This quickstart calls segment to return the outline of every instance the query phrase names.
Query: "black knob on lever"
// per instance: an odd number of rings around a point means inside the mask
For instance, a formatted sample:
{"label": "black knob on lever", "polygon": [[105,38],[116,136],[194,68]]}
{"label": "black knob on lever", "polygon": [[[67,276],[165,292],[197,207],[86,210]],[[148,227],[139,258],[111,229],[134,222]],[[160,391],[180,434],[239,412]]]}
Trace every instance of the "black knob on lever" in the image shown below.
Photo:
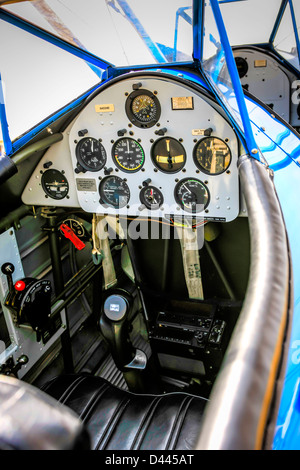
{"label": "black knob on lever", "polygon": [[2,264],[1,269],[2,273],[6,275],[7,277],[9,292],[12,293],[14,292],[14,289],[12,275],[13,274],[15,269],[13,264],[9,262]]}
{"label": "black knob on lever", "polygon": [[26,355],[22,354],[18,359],[17,357],[16,365],[12,368],[11,373],[15,376],[17,377],[17,374],[20,369],[25,365],[28,363],[29,359]]}
{"label": "black knob on lever", "polygon": [[124,295],[115,294],[108,296],[104,303],[103,312],[100,319],[100,328],[103,335],[110,345],[111,353],[117,367],[122,371],[124,371],[126,366],[132,361],[135,356],[135,350],[132,345],[129,338],[129,327],[128,316],[130,312],[130,302]]}

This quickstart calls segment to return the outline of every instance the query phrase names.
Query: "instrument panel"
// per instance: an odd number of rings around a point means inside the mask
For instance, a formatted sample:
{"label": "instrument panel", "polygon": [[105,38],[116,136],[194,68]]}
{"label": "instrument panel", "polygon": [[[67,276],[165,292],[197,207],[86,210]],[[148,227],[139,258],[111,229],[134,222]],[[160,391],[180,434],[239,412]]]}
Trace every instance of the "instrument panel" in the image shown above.
{"label": "instrument panel", "polygon": [[[47,196],[47,203],[62,206],[65,199],[74,199],[74,191],[80,208],[87,212],[101,214],[156,217],[181,216],[191,216],[223,221],[233,220],[239,213],[239,188],[237,164],[238,152],[238,142],[233,129],[207,98],[184,82],[168,77],[150,75],[125,77],[105,86],[85,107],[64,133],[64,141],[55,145],[57,150],[68,141],[68,154],[56,161],[52,150],[51,157],[51,167],[45,169],[46,153],[36,171],[41,174],[39,186]],[[33,176],[29,185],[31,189],[30,199],[26,187],[23,194],[23,202],[32,204]],[[62,171],[65,161],[67,171]]]}

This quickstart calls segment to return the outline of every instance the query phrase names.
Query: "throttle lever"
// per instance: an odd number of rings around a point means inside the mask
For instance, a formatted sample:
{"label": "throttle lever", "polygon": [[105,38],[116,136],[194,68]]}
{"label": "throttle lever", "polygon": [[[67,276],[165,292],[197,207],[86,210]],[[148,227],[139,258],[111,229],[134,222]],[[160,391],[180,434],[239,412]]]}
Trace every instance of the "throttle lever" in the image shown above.
{"label": "throttle lever", "polygon": [[74,232],[72,229],[65,224],[61,224],[60,227],[60,229],[64,236],[70,240],[78,250],[82,250],[85,246],[85,245]]}

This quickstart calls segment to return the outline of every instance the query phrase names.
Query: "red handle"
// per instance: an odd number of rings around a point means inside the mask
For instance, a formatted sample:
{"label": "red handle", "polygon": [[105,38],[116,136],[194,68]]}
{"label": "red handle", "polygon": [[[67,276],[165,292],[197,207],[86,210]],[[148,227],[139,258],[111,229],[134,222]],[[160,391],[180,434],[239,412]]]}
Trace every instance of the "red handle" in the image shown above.
{"label": "red handle", "polygon": [[65,224],[61,224],[60,229],[63,233],[66,238],[70,239],[70,240],[78,250],[82,250],[85,246],[85,245],[74,232],[74,231]]}

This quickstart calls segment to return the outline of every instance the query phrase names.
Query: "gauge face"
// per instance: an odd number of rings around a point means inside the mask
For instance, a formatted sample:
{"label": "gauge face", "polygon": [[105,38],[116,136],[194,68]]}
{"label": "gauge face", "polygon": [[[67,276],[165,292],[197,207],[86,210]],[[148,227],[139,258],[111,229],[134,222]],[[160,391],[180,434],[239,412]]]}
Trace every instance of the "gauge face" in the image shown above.
{"label": "gauge face", "polygon": [[126,172],[134,172],[139,171],[142,167],[144,163],[145,157],[144,151],[142,147],[136,140],[129,138],[121,138],[114,143],[112,150],[112,156],[115,163],[117,167]]}
{"label": "gauge face", "polygon": [[199,169],[205,173],[212,175],[217,175],[222,173],[227,170],[230,164],[231,160],[231,154],[230,150],[228,146],[225,142],[218,138],[214,137],[208,137],[203,139],[197,143],[194,149],[193,155],[194,161],[196,165]]}
{"label": "gauge face", "polygon": [[173,173],[179,171],[184,167],[186,160],[186,153],[184,148],[181,143],[177,140],[173,138],[169,137],[164,137],[157,140],[153,145],[151,151],[152,160],[157,168],[164,172]]}
{"label": "gauge face", "polygon": [[82,167],[84,169],[88,171],[97,171],[101,170],[104,166],[106,162],[106,152],[102,144],[97,139],[88,137],[80,140],[76,147],[76,155],[78,162]]}
{"label": "gauge face", "polygon": [[161,111],[160,104],[158,98],[151,92],[147,90],[140,89],[135,91],[131,93],[127,99],[125,107],[127,115],[130,121],[135,125],[142,128],[147,128],[151,127],[156,124],[160,117]]}
{"label": "gauge face", "polygon": [[63,224],[67,225],[68,227],[72,229],[72,230],[77,236],[77,237],[81,238],[85,237],[85,229],[82,223],[74,219],[67,219],[63,221]]}
{"label": "gauge face", "polygon": [[248,70],[248,64],[246,60],[244,58],[240,57],[236,57],[235,60],[237,68],[239,75],[240,78],[242,78],[247,74]]}
{"label": "gauge face", "polygon": [[101,182],[99,188],[100,198],[100,202],[114,208],[118,209],[123,207],[127,205],[129,201],[130,197],[130,191],[128,186],[126,182],[121,178],[117,176],[106,176]]}
{"label": "gauge face", "polygon": [[153,186],[146,186],[144,187],[143,187],[140,193],[140,199],[141,203],[145,205],[146,208],[151,210],[155,210],[159,209],[162,205],[164,201],[163,195],[159,189]]}
{"label": "gauge face", "polygon": [[67,180],[64,174],[57,170],[53,169],[47,169],[43,174],[41,180],[42,185],[44,192],[45,190],[46,195],[54,199],[59,200],[64,198],[67,196],[69,189],[69,185]]}
{"label": "gauge face", "polygon": [[210,197],[208,189],[203,182],[199,180],[191,178],[186,178],[178,182],[174,190],[174,196],[176,201],[182,209],[186,211],[191,213],[195,213],[203,211],[207,206],[209,202]]}

